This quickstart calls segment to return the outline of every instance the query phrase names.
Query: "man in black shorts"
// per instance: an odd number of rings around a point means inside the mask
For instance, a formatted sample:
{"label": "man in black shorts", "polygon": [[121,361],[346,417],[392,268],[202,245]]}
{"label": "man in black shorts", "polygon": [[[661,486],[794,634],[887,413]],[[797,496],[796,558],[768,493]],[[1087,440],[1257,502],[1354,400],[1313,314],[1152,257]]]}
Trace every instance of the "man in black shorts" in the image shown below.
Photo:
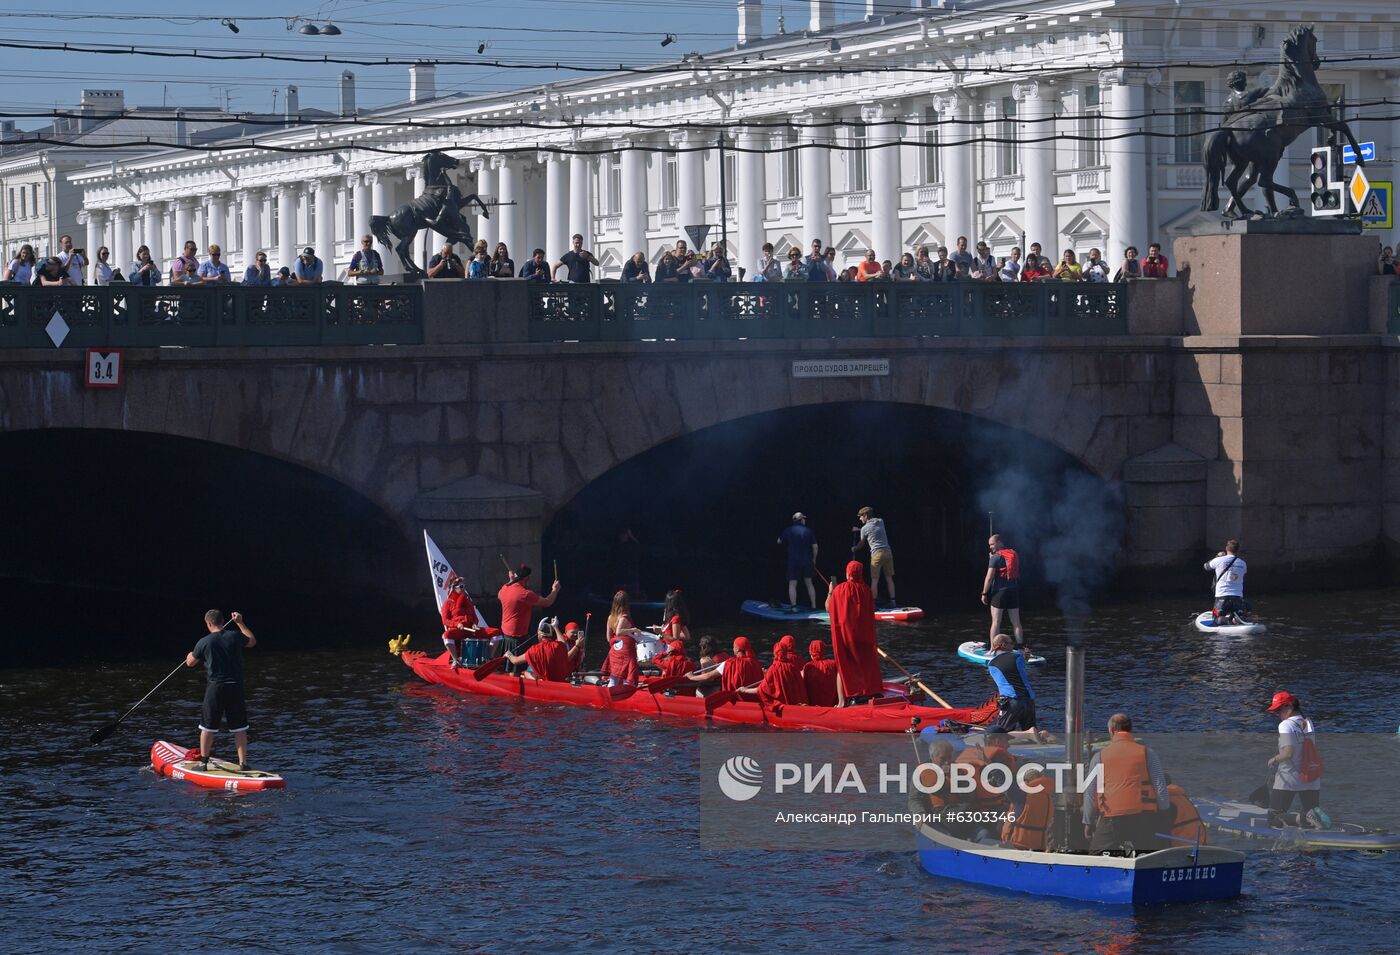
{"label": "man in black shorts", "polygon": [[[200,727],[200,753],[206,769],[216,733],[224,720],[234,735],[240,770],[247,767],[247,735],[248,723],[244,691],[244,679],[242,665],[242,650],[256,645],[256,639],[252,631],[246,626],[240,613],[234,612],[227,622],[220,610],[207,611],[204,618],[208,632],[187,656],[185,664],[192,667],[203,661],[208,677]],[[230,622],[236,625],[239,634],[226,629]]]}
{"label": "man in black shorts", "polygon": [[1018,649],[1024,649],[1024,641],[1019,609],[1019,590],[1020,560],[1015,550],[1006,545],[998,534],[993,534],[988,541],[989,563],[982,590],[981,602],[990,607],[991,621],[989,636],[989,645],[996,635],[1004,631],[1003,620],[1009,617],[1015,644]]}

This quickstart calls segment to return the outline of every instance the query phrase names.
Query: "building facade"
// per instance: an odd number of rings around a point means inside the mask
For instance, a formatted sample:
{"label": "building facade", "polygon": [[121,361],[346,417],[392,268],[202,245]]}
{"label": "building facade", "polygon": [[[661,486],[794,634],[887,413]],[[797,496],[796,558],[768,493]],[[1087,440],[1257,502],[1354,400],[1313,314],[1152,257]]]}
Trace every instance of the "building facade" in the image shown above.
{"label": "building facade", "polygon": [[[308,244],[339,273],[375,214],[384,213],[422,191],[417,168],[421,152],[440,148],[462,159],[458,184],[499,204],[472,221],[476,236],[506,243],[518,265],[538,246],[555,260],[578,231],[612,277],[636,250],[654,262],[693,226],[709,226],[706,245],[724,236],[736,263],[751,268],[764,241],[784,250],[819,238],[852,263],[872,247],[883,260],[923,245],[985,240],[997,256],[1034,241],[1050,255],[1099,247],[1115,267],[1126,246],[1166,241],[1202,220],[1201,140],[1225,98],[1227,72],[1242,64],[1253,82],[1272,82],[1283,36],[1297,23],[1316,23],[1323,64],[1318,75],[1362,139],[1379,143],[1371,178],[1388,182],[1390,148],[1400,149],[1400,124],[1384,101],[1400,96],[1400,65],[1383,55],[1397,47],[1400,13],[1379,0],[1347,0],[1333,4],[1228,2],[1176,6],[1139,0],[1052,0],[1035,8],[977,0],[907,10],[871,3],[865,21],[834,24],[829,0],[814,0],[805,32],[764,36],[760,3],[743,0],[737,46],[644,71],[622,72],[500,94],[436,96],[429,65],[414,67],[411,102],[360,116],[358,122],[295,126],[233,151],[170,150],[77,171],[68,177],[81,192],[89,247],[106,242],[122,264],[142,242],[167,259],[185,238],[221,243],[238,265],[260,248],[285,265]],[[1288,181],[1305,193],[1308,145],[1300,141],[1289,151]],[[423,235],[419,264],[440,239]]]}

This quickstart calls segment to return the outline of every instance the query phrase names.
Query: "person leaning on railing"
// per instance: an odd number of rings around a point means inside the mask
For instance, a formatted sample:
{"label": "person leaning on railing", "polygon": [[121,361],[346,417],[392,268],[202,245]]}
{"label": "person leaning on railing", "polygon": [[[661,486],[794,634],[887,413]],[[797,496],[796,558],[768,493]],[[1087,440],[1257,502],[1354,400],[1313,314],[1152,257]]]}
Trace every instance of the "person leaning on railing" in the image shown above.
{"label": "person leaning on railing", "polygon": [[1083,280],[1082,268],[1077,262],[1075,252],[1071,249],[1064,249],[1062,260],[1053,273],[1053,278],[1063,281],[1076,282]]}
{"label": "person leaning on railing", "polygon": [[38,267],[35,271],[32,284],[42,286],[61,286],[74,284],[71,279],[62,261],[56,257],[47,257]]}
{"label": "person leaning on railing", "polygon": [[1131,279],[1137,279],[1142,277],[1142,271],[1141,264],[1138,258],[1139,252],[1136,246],[1128,246],[1125,250],[1125,259],[1122,266],[1115,273],[1112,280],[1116,283]]}
{"label": "person leaning on railing", "polygon": [[649,267],[643,252],[637,251],[624,264],[620,280],[625,283],[649,283],[651,279]]}
{"label": "person leaning on railing", "polygon": [[208,248],[209,259],[199,266],[198,273],[202,284],[228,284],[231,280],[231,274],[229,268],[223,262],[221,248],[218,244],[211,244]]}
{"label": "person leaning on railing", "polygon": [[30,244],[23,244],[3,272],[3,282],[16,282],[27,285],[31,284],[36,266],[35,252]]}
{"label": "person leaning on railing", "polygon": [[243,286],[256,287],[273,287],[273,276],[265,252],[259,250],[255,256],[255,263],[247,268],[241,283]]}

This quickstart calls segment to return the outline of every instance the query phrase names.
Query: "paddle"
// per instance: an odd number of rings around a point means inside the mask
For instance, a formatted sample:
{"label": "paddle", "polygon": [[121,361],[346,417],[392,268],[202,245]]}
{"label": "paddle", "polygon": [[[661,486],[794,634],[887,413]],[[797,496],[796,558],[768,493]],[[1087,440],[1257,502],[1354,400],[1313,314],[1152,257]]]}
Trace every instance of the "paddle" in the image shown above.
{"label": "paddle", "polygon": [[[180,664],[164,678],[124,714],[115,721],[93,732],[89,737],[88,741],[91,746],[101,742],[111,736],[122,722],[126,719],[162,686],[186,665],[183,659]],[[225,629],[235,621],[231,618],[226,621],[221,630]]]}
{"label": "paddle", "polygon": [[756,689],[762,681],[758,681],[745,687],[713,694],[705,698],[705,707],[707,715],[713,713],[715,709],[737,700],[741,691],[745,689]]}
{"label": "paddle", "polygon": [[918,686],[931,698],[938,702],[942,707],[952,709],[951,705],[922,682],[895,660],[882,648],[876,647],[881,657],[893,665]]}
{"label": "paddle", "polygon": [[[506,661],[504,649],[502,654],[479,665],[471,671],[475,679],[479,681],[496,672]],[[533,636],[524,640],[514,652],[517,656],[538,636],[538,632]]]}
{"label": "paddle", "polygon": [[652,693],[661,692],[675,686],[690,682],[690,675],[708,672],[720,666],[723,660],[692,671],[689,673],[648,682],[643,687]]}

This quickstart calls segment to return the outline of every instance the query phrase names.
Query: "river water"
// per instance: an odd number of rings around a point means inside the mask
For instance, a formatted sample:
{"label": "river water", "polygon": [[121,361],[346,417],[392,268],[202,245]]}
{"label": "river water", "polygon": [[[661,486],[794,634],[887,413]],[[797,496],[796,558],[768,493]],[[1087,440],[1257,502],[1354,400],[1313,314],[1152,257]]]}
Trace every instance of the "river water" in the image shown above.
{"label": "river water", "polygon": [[[255,764],[287,776],[286,791],[232,796],[157,777],[144,767],[154,738],[193,743],[203,678],[182,672],[100,747],[79,745],[164,676],[176,661],[0,671],[0,849],[7,951],[298,951],[360,952],[789,951],[1350,953],[1395,950],[1396,916],[1391,887],[1400,875],[1400,855],[1253,851],[1246,864],[1244,896],[1233,902],[1138,910],[1054,901],[936,880],[920,871],[913,852],[800,853],[702,850],[696,810],[699,741],[708,733],[745,732],[586,711],[468,698],[422,684],[369,633],[356,649],[278,653],[275,623],[260,621],[258,648],[246,655]],[[1394,733],[1400,714],[1393,688],[1400,673],[1400,591],[1285,595],[1261,602],[1272,623],[1269,636],[1232,643],[1189,630],[1190,602],[1114,605],[1082,624],[1090,643],[1086,707],[1095,727],[1117,708],[1133,712],[1139,730],[1219,729],[1274,732],[1261,703],[1282,685],[1300,695],[1323,732]],[[990,689],[985,673],[954,658],[955,644],[981,635],[983,618],[969,615],[881,629],[882,645],[955,704],[980,703]],[[1062,726],[1063,623],[1028,612],[1028,638],[1051,662],[1036,677],[1044,726]],[[734,622],[696,629],[720,637],[746,631],[765,648],[778,631]],[[821,628],[796,631],[803,643]]]}

